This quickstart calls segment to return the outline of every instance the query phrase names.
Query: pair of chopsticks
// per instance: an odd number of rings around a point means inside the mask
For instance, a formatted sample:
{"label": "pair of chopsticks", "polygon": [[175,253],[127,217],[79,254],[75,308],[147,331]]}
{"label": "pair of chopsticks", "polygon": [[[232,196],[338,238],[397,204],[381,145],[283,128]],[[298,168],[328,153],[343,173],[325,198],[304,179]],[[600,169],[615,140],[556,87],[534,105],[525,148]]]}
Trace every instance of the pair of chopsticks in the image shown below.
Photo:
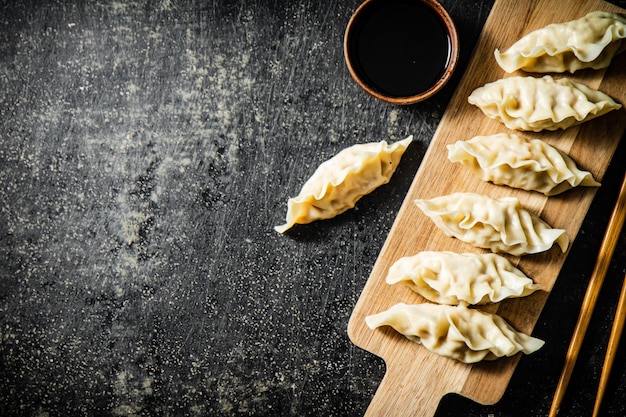
{"label": "pair of chopsticks", "polygon": [[[573,371],[575,363],[591,318],[596,302],[626,217],[626,176],[625,176],[600,249],[599,255],[586,291],[578,320],[566,355],[565,364],[560,378],[548,417],[555,417],[559,409]],[[623,328],[626,315],[626,276],[625,278],[614,320],[603,366],[593,412],[594,417],[599,416],[599,411],[609,378],[610,370],[616,354],[617,348]]]}

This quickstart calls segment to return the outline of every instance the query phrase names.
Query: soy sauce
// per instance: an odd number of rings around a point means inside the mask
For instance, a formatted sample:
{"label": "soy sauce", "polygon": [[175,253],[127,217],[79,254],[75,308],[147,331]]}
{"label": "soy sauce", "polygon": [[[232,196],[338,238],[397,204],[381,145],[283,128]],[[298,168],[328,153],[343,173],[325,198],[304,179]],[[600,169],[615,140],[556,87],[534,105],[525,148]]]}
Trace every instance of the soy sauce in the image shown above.
{"label": "soy sauce", "polygon": [[427,5],[415,0],[379,0],[367,4],[355,21],[349,49],[355,70],[371,88],[381,93],[398,97],[406,97],[424,92],[434,85],[444,72],[450,58],[450,39],[444,23],[434,11]]}

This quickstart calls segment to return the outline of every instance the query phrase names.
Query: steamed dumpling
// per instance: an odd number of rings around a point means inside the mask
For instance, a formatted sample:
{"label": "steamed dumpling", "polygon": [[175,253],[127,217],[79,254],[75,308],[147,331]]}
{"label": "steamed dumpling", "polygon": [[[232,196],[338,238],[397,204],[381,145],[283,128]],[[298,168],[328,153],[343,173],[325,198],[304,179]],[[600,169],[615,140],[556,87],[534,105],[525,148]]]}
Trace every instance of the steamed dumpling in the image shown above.
{"label": "steamed dumpling", "polygon": [[469,244],[496,252],[502,252],[517,256],[542,252],[548,250],[556,243],[564,253],[569,245],[569,239],[565,230],[561,229],[554,229],[536,215],[523,208],[519,200],[515,197],[506,197],[498,199],[493,199],[477,193],[455,193],[426,200],[422,199],[414,200],[418,207],[448,236],[454,237]]}
{"label": "steamed dumpling", "polygon": [[556,80],[547,74],[542,78],[515,76],[494,81],[476,89],[471,93],[468,99],[469,103],[480,108],[486,116],[504,123],[509,129],[538,132],[544,130],[566,129],[603,115],[613,110],[621,108],[621,104],[616,102],[606,94],[565,78]]}
{"label": "steamed dumpling", "polygon": [[540,192],[548,196],[556,195],[577,186],[600,186],[590,172],[580,170],[569,156],[539,139],[528,140],[513,134],[502,133],[489,136],[477,136],[467,141],[458,141],[454,144],[447,146],[448,152],[448,159],[453,162],[459,162],[468,168],[482,180],[521,189]]}
{"label": "steamed dumpling", "polygon": [[626,44],[623,40],[626,36],[626,16],[619,14],[601,11],[595,11],[579,19],[561,23],[555,23],[529,33],[521,38],[503,53],[496,49],[494,53],[496,60],[501,68],[510,73],[519,69],[529,72],[537,72],[541,73],[554,72],[561,73],[566,71],[573,73],[577,70],[586,68],[599,69],[608,67],[613,57],[626,49]]}
{"label": "steamed dumpling", "polygon": [[484,360],[492,360],[502,357],[509,357],[521,352],[528,354],[535,352],[543,346],[545,342],[515,330],[500,316],[468,308],[464,305],[454,306],[427,304],[407,305],[400,302],[383,312],[365,317],[366,324],[372,329],[383,326],[390,326],[410,340],[422,345],[434,353],[466,363],[474,363]]}
{"label": "steamed dumpling", "polygon": [[303,224],[310,223],[316,220],[327,219],[334,217],[353,207],[361,197],[371,192],[378,187],[389,182],[399,163],[402,156],[412,140],[412,135],[405,139],[389,145],[386,141],[354,145],[341,151],[330,159],[322,163],[303,186],[298,196],[288,200],[288,207],[285,224],[274,228],[282,234],[296,224]]}
{"label": "steamed dumpling", "polygon": [[386,278],[388,284],[402,283],[432,302],[442,304],[457,305],[461,303],[475,305],[499,302],[508,298],[526,297],[541,288],[503,256],[491,253],[478,254],[472,253],[457,253],[446,251],[424,251],[412,256],[402,257],[392,264]]}

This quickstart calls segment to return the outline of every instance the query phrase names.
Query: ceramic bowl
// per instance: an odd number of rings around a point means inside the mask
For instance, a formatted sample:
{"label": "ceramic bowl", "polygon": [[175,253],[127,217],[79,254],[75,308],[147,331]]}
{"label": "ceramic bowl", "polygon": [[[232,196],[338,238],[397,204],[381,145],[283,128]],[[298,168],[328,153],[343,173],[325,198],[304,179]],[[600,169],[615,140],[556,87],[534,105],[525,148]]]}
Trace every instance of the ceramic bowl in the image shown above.
{"label": "ceramic bowl", "polygon": [[[376,98],[385,102],[400,105],[409,105],[428,99],[441,89],[450,79],[457,64],[459,53],[459,44],[457,32],[453,20],[441,4],[434,0],[367,0],[356,9],[349,22],[344,35],[344,56],[349,72],[356,83],[366,92]],[[433,63],[432,68],[427,67]]]}

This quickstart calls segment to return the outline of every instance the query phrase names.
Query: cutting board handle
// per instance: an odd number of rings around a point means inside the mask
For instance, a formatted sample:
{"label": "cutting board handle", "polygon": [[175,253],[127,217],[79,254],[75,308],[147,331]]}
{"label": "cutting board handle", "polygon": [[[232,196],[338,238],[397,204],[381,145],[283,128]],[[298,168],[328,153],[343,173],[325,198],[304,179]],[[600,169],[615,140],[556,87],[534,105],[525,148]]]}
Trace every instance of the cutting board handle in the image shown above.
{"label": "cutting board handle", "polygon": [[[364,417],[395,417],[399,416],[424,417],[433,417],[443,396],[450,392],[446,382],[450,375],[443,375],[439,369],[433,369],[423,373],[418,381],[412,378],[410,373],[399,364],[387,363],[387,370],[366,412]],[[423,363],[425,368],[431,367],[427,363]]]}

